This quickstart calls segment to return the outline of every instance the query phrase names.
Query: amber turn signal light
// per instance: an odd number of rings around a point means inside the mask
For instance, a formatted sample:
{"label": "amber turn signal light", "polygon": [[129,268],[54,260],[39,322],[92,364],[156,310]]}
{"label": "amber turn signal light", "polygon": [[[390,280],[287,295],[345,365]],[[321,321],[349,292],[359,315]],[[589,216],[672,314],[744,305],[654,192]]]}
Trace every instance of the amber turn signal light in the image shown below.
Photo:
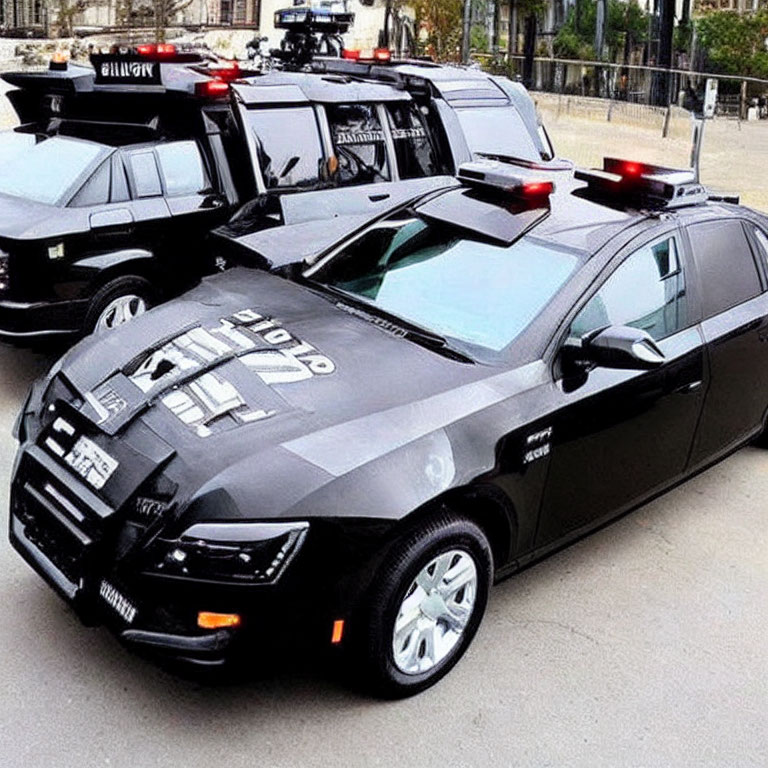
{"label": "amber turn signal light", "polygon": [[232,614],[209,612],[198,612],[197,623],[199,628],[206,629],[234,628],[240,626],[241,622],[241,618],[239,614]]}
{"label": "amber turn signal light", "polygon": [[344,626],[344,620],[335,620],[333,623],[333,627],[332,631],[331,642],[333,644],[338,644],[342,641]]}

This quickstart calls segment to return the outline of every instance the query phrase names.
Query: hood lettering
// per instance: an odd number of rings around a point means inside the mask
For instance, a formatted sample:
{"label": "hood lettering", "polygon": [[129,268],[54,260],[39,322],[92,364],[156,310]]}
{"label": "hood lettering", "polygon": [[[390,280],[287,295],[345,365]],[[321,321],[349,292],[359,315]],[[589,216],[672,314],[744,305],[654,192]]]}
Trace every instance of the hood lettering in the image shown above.
{"label": "hood lettering", "polygon": [[[232,359],[269,386],[294,383],[333,373],[336,365],[312,345],[296,337],[277,320],[263,315],[252,309],[243,309],[219,320],[218,324],[211,327],[196,327],[176,337],[160,348],[151,352],[126,376],[144,394],[151,397],[158,395],[161,403],[200,437],[207,437],[219,431],[268,418],[277,412],[261,404],[248,403],[234,384],[223,377],[217,367]],[[100,393],[97,412],[102,422],[118,411],[118,402]],[[92,402],[95,396],[88,392],[87,399]]]}

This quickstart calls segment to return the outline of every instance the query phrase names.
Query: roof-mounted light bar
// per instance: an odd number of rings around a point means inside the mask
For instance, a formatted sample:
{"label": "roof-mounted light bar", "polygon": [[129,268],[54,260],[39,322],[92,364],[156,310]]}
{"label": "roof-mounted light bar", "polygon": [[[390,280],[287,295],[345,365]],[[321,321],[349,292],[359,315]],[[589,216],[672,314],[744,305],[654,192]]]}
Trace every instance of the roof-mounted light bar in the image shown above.
{"label": "roof-mounted light bar", "polygon": [[492,161],[475,161],[461,164],[457,176],[458,180],[468,186],[491,191],[530,201],[546,202],[555,189],[555,185],[552,181],[531,176],[523,176],[513,173],[507,165]]}
{"label": "roof-mounted light bar", "polygon": [[669,167],[613,158],[604,158],[603,169],[576,169],[574,178],[587,182],[589,190],[604,198],[634,203],[644,207],[672,208],[705,202],[708,198],[708,191],[697,181],[693,170],[682,170]]}
{"label": "roof-mounted light bar", "polygon": [[343,49],[341,58],[362,63],[389,63],[392,59],[392,55],[390,49],[386,48],[378,48],[374,49]]}

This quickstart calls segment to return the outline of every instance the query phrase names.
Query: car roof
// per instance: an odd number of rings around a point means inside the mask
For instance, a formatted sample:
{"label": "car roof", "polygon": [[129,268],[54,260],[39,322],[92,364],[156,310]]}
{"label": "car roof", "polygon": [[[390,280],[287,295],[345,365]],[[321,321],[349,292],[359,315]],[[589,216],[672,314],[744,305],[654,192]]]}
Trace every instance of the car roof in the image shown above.
{"label": "car roof", "polygon": [[558,247],[578,252],[587,257],[595,253],[619,233],[633,224],[647,218],[647,213],[631,210],[616,210],[572,193],[580,186],[569,181],[559,190],[552,194],[547,202],[533,205],[518,204],[497,194],[480,192],[470,187],[463,186],[427,196],[413,206],[417,213],[462,227],[478,235],[503,242],[512,242],[524,234],[529,234]]}
{"label": "car roof", "polygon": [[275,103],[329,103],[411,101],[411,96],[406,91],[400,90],[389,84],[376,81],[362,81],[339,75],[305,72],[279,72],[255,76],[247,79],[246,83],[233,85],[233,89],[247,106]]}

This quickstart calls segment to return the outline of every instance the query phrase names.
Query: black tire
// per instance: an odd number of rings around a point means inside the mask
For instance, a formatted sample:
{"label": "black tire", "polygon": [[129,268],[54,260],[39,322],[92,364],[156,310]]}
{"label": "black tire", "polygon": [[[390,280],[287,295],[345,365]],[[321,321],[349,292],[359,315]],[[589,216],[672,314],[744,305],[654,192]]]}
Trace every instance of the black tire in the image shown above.
{"label": "black tire", "polygon": [[136,296],[143,300],[148,310],[155,304],[157,297],[156,293],[150,282],[144,278],[136,276],[120,276],[107,283],[98,290],[91,301],[84,325],[84,333],[88,334],[94,332],[99,319],[108,306],[117,299],[124,296]]}
{"label": "black tire", "polygon": [[[452,669],[469,646],[481,622],[486,606],[493,573],[493,561],[490,546],[484,532],[472,522],[447,511],[429,518],[394,542],[376,578],[368,601],[362,612],[361,623],[355,642],[356,668],[361,673],[357,680],[369,693],[386,698],[401,698],[419,693],[434,684]],[[427,671],[406,673],[395,662],[393,635],[400,607],[415,579],[437,557],[455,550],[470,556],[475,566],[477,578],[474,601],[468,621],[453,648]]]}

